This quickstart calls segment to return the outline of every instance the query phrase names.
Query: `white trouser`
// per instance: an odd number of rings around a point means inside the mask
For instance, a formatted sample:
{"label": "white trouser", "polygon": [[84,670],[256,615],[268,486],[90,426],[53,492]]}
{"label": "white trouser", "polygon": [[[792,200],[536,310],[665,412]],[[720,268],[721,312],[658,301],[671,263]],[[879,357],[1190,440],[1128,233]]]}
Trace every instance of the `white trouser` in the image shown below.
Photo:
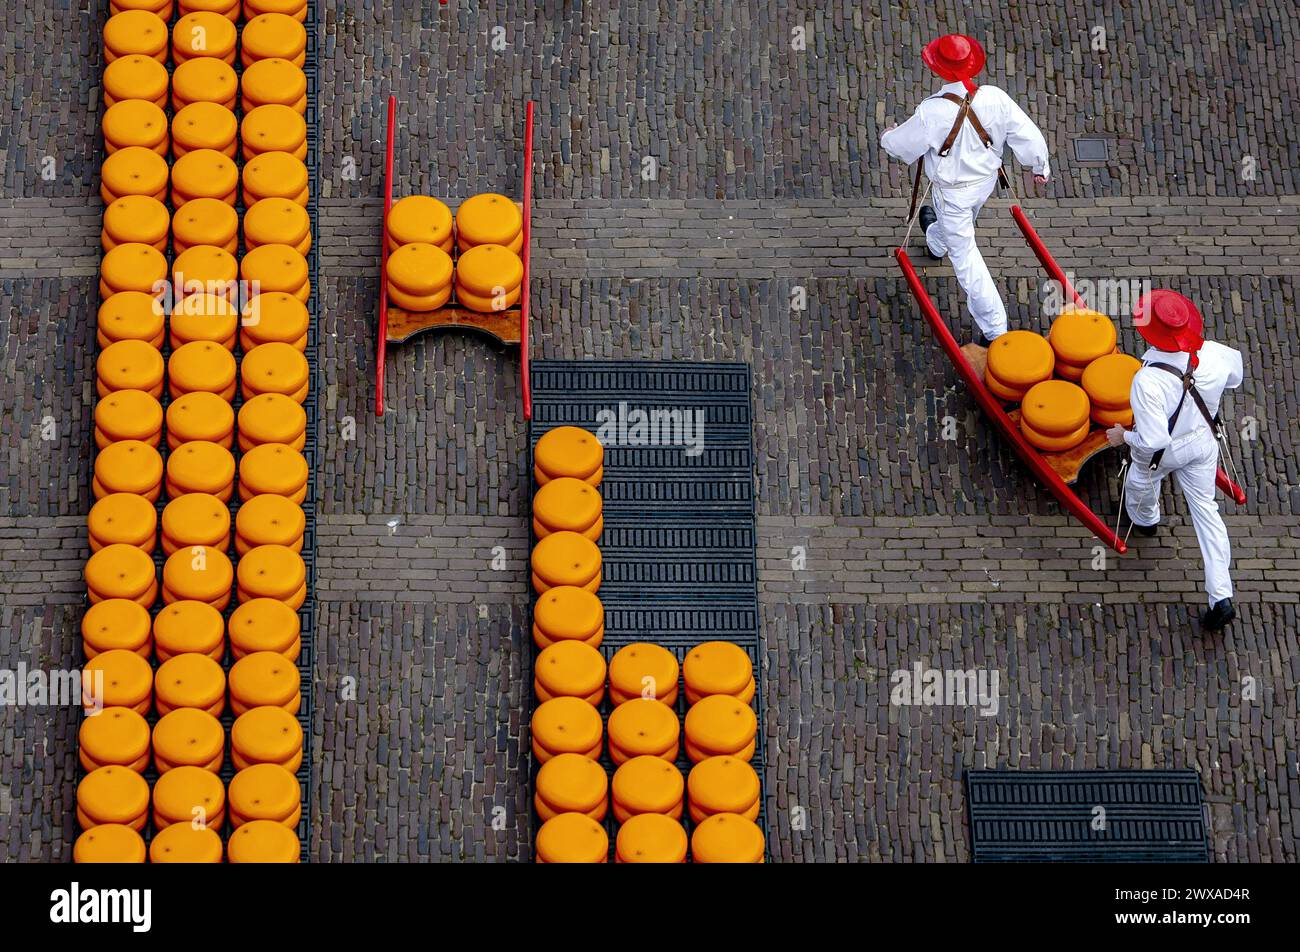
{"label": "white trouser", "polygon": [[1005,306],[975,241],[975,226],[978,215],[996,185],[996,178],[991,178],[987,182],[955,187],[931,187],[937,220],[926,232],[926,244],[933,255],[949,257],[959,283],[966,295],[969,313],[986,338],[991,340],[1007,332],[1007,315]]}
{"label": "white trouser", "polygon": [[1161,518],[1160,503],[1161,486],[1166,475],[1176,472],[1178,484],[1185,498],[1201,551],[1205,569],[1206,587],[1210,606],[1234,594],[1229,572],[1231,557],[1230,541],[1215,496],[1219,449],[1216,439],[1205,429],[1199,428],[1170,445],[1163,456],[1159,467],[1154,473],[1149,470],[1150,456],[1134,453],[1132,463],[1128,468],[1125,488],[1127,513],[1134,523],[1146,526],[1158,524]]}

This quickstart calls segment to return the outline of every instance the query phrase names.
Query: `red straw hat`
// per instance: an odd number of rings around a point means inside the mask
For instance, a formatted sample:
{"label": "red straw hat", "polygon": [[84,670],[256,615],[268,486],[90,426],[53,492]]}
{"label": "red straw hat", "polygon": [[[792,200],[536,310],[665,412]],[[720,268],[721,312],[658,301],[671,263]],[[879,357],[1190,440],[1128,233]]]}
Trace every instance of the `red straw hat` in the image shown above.
{"label": "red straw hat", "polygon": [[923,61],[933,71],[942,78],[952,82],[966,80],[978,74],[985,65],[986,57],[982,46],[973,38],[960,34],[949,34],[935,40],[926,45],[922,52]]}
{"label": "red straw hat", "polygon": [[1142,296],[1135,307],[1134,321],[1139,333],[1151,344],[1162,351],[1195,353],[1203,343],[1203,320],[1195,304],[1188,298],[1175,292],[1161,289],[1152,291]]}

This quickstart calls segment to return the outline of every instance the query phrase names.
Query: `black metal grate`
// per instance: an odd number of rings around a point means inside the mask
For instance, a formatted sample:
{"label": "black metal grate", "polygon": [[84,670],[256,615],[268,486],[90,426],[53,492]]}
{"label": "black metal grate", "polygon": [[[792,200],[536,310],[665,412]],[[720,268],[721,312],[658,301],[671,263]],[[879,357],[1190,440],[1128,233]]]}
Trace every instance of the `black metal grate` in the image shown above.
{"label": "black metal grate", "polygon": [[1192,769],[1171,770],[967,771],[965,781],[974,862],[1119,862],[1208,863],[1207,835],[1199,775]]}

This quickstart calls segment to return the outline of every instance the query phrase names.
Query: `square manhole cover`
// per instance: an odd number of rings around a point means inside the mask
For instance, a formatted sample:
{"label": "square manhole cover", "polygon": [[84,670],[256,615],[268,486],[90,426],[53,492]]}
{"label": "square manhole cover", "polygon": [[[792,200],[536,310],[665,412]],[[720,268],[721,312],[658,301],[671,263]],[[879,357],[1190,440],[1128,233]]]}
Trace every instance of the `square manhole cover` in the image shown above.
{"label": "square manhole cover", "polygon": [[1077,162],[1107,162],[1109,153],[1108,140],[1098,137],[1078,137],[1073,140],[1074,148],[1074,156]]}

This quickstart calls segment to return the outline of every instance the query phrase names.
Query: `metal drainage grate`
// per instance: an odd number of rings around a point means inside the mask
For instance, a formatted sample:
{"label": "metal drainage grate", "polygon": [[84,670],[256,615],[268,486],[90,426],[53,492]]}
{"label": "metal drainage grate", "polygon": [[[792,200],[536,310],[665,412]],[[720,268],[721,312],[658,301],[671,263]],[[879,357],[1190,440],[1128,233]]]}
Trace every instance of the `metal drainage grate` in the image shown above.
{"label": "metal drainage grate", "polygon": [[1109,158],[1109,143],[1107,139],[1098,137],[1078,137],[1073,140],[1074,154],[1075,161],[1081,163],[1106,163]]}

